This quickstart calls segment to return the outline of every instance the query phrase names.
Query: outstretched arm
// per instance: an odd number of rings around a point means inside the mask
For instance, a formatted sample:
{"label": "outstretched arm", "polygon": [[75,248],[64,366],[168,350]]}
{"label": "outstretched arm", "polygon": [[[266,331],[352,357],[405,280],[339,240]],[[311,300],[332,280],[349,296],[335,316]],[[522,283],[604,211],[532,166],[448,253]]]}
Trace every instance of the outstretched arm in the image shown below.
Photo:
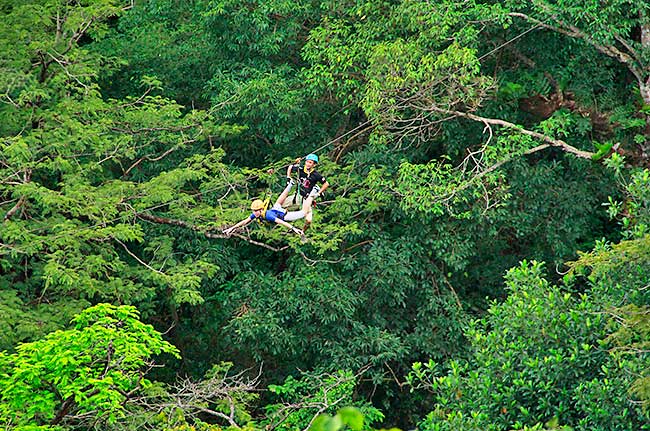
{"label": "outstretched arm", "polygon": [[287,168],[287,172],[286,175],[287,177],[291,177],[292,169],[295,166],[299,166],[301,159],[302,158],[297,158],[294,162],[293,164],[289,164]]}
{"label": "outstretched arm", "polygon": [[249,224],[252,220],[254,220],[249,217],[245,218],[247,219],[242,220],[236,224],[229,228],[223,230],[222,233],[229,236],[236,230]]}
{"label": "outstretched arm", "polygon": [[303,237],[304,233],[302,230],[295,227],[289,223],[284,221],[279,218],[275,218],[275,222],[280,225],[286,227],[290,229],[295,233]]}

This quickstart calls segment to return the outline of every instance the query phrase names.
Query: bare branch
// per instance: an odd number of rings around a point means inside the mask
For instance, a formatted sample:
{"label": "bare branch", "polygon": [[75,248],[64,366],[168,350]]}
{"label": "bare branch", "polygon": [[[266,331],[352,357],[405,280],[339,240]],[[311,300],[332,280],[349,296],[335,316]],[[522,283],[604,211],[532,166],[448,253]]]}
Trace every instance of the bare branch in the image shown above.
{"label": "bare branch", "polygon": [[74,80],[85,89],[88,90],[88,86],[82,82],[80,80],[77,76],[71,74],[68,70],[63,60],[61,60],[55,56],[48,52],[47,51],[47,55],[53,60],[61,67],[68,77]]}
{"label": "bare branch", "polygon": [[180,132],[188,130],[198,126],[195,124],[191,124],[183,126],[175,127],[150,127],[146,128],[134,129],[128,128],[128,125],[124,125],[124,128],[116,127],[111,127],[110,129],[116,132],[134,135],[145,133],[164,131],[169,132]]}
{"label": "bare branch", "polygon": [[128,249],[128,248],[124,243],[119,240],[115,238],[114,238],[116,242],[118,242],[124,248],[126,252],[138,262],[142,265],[146,267],[148,269],[162,275],[166,275],[166,274],[152,267],[148,264],[142,260],[136,255]]}
{"label": "bare branch", "polygon": [[[228,376],[227,372],[197,381],[188,378],[179,380],[171,386],[171,391],[168,395],[160,396],[141,397],[133,400],[133,404],[141,407],[150,412],[162,412],[169,409],[181,409],[185,418],[189,419],[198,418],[202,415],[207,414],[227,422],[230,427],[241,428],[237,421],[237,409],[245,406],[250,394],[257,392],[262,370],[261,365],[256,376],[249,378],[245,377],[250,370],[246,370],[232,376]],[[228,414],[211,407],[218,405],[224,401],[228,402]]]}
{"label": "bare branch", "polygon": [[26,201],[26,200],[25,196],[21,196],[16,204],[5,214],[4,219],[5,220],[7,220],[11,218],[16,212],[22,208]]}
{"label": "bare branch", "polygon": [[550,146],[559,148],[566,152],[573,154],[578,157],[587,159],[591,159],[596,153],[580,150],[559,139],[556,139],[538,132],[527,130],[516,124],[508,122],[504,120],[483,117],[473,114],[458,111],[441,109],[436,107],[432,107],[431,110],[445,114],[451,114],[476,121],[482,122],[486,124],[497,125],[512,129],[522,134],[530,136],[540,140],[549,145],[545,146],[541,146],[527,151],[526,154],[530,154]]}
{"label": "bare branch", "polygon": [[300,253],[304,260],[309,261],[308,266],[314,266],[319,263],[324,263],[335,264],[339,263],[345,259],[343,257],[336,260],[315,260],[308,257],[307,257],[305,253],[301,251]]}
{"label": "bare branch", "polygon": [[[150,161],[158,161],[165,157],[180,147],[179,145],[170,148],[161,155],[156,157],[152,157],[148,155],[142,157],[131,165],[124,173],[123,176],[127,176],[131,170],[138,166],[141,162],[145,160]],[[184,144],[194,142],[196,140],[192,140],[182,143]]]}
{"label": "bare branch", "polygon": [[[629,52],[629,54],[622,51],[612,45],[602,45],[593,40],[590,36],[580,29],[567,23],[557,20],[559,27],[553,25],[547,24],[524,13],[513,12],[508,14],[513,17],[522,18],[530,22],[536,23],[539,26],[570,37],[583,40],[600,52],[610,57],[614,58],[625,65],[634,75],[640,83],[643,82],[643,72],[638,68],[639,53],[627,44],[622,44]],[[547,7],[547,11],[550,12]]]}
{"label": "bare branch", "polygon": [[[321,383],[314,388],[317,393],[310,395],[306,395],[302,397],[308,401],[284,404],[271,418],[271,422],[268,426],[269,431],[279,427],[294,411],[310,409],[315,410],[313,413],[308,425],[305,430],[309,428],[317,416],[341,403],[345,399],[345,395],[330,401],[329,394],[340,386],[347,383],[352,379],[356,379],[369,368],[364,367],[356,375],[351,377],[339,375],[324,374],[317,377],[320,380],[329,379],[330,381],[326,383]],[[318,400],[315,395],[319,395]]]}

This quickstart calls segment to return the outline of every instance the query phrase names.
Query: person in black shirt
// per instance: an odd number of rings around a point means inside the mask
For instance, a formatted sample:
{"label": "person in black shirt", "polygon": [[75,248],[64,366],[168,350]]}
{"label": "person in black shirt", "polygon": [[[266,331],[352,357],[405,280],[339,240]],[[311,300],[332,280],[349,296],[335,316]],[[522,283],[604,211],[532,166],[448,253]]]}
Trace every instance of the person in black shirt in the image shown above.
{"label": "person in black shirt", "polygon": [[[305,213],[305,225],[303,230],[308,228],[313,219],[312,206],[310,201],[308,206],[306,204],[310,195],[314,200],[319,196],[330,186],[326,180],[315,168],[319,160],[317,154],[310,154],[305,157],[305,162],[303,167],[300,166],[300,159],[297,159],[294,164],[288,166],[287,171],[287,186],[281,194],[286,194],[285,198],[288,197],[290,191],[295,182],[291,175],[297,172],[297,182],[298,186],[295,194],[287,199],[283,200],[285,207],[294,204],[302,205],[302,209]],[[277,200],[281,200],[283,195]]]}

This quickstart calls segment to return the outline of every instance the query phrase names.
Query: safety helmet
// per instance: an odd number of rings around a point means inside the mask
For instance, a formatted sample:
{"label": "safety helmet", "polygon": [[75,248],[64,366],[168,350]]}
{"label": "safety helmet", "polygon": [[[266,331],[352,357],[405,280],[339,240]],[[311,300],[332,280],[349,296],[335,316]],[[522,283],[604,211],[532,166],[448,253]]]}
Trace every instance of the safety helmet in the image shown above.
{"label": "safety helmet", "polygon": [[260,210],[264,208],[264,203],[262,200],[258,199],[257,199],[253,201],[251,205],[251,210],[256,211],[256,210]]}
{"label": "safety helmet", "polygon": [[320,162],[319,161],[319,159],[317,155],[312,153],[312,154],[307,155],[305,159],[308,160],[314,161],[316,163]]}

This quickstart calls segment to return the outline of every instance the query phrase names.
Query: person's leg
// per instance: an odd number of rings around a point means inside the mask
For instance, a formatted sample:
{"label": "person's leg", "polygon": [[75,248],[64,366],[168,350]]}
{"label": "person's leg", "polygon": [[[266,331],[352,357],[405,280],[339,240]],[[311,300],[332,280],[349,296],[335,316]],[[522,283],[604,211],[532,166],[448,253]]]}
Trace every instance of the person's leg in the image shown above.
{"label": "person's leg", "polygon": [[314,197],[310,196],[308,198],[304,200],[302,205],[301,210],[306,214],[304,215],[310,214],[313,203],[313,198]]}
{"label": "person's leg", "polygon": [[[309,215],[309,223],[311,223],[311,208],[313,203],[314,195],[310,194],[308,198],[303,200],[303,203],[300,211],[293,211],[287,212],[284,218],[285,221],[294,221],[303,218],[307,218]],[[290,200],[289,204],[293,203],[293,196]],[[273,207],[276,208],[276,206]]]}
{"label": "person's leg", "polygon": [[287,184],[285,188],[279,196],[276,201],[274,205],[274,206],[278,206],[282,207],[284,205],[285,201],[289,194],[295,182],[292,178],[287,178]]}
{"label": "person's leg", "polygon": [[304,218],[306,216],[305,215],[304,211],[300,210],[301,211],[291,211],[286,213],[284,217],[285,221],[289,222]]}
{"label": "person's leg", "polygon": [[304,199],[297,193],[291,193],[287,198],[282,204],[283,208],[288,208],[293,206],[297,206],[301,208],[304,201]]}
{"label": "person's leg", "polygon": [[313,218],[313,214],[311,208],[310,208],[309,212],[306,213],[304,217],[305,218],[305,222],[303,226],[302,230],[305,231],[311,226]]}
{"label": "person's leg", "polygon": [[309,228],[313,220],[313,215],[312,208],[314,199],[317,195],[319,191],[319,187],[315,187],[311,192],[308,197],[303,203],[302,210],[304,213],[305,223],[303,228],[303,232],[304,231]]}

